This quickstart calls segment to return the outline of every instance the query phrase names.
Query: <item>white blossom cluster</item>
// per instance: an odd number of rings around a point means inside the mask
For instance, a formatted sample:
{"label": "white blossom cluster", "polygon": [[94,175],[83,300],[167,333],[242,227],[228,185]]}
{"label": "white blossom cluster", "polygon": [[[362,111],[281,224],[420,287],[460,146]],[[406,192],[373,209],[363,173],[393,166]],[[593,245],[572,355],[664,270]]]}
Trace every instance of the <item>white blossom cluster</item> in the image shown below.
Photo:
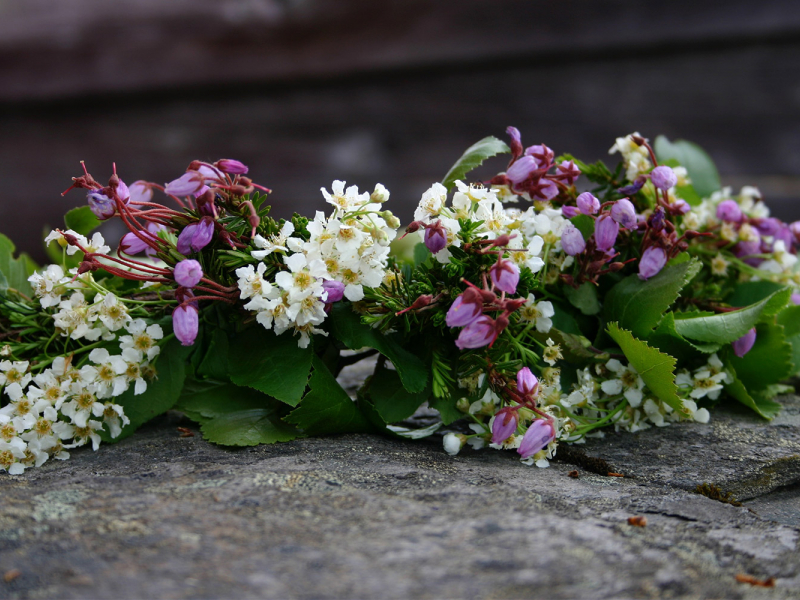
{"label": "white blossom cluster", "polygon": [[327,334],[317,327],[327,318],[325,308],[329,293],[324,281],[340,282],[344,297],[351,301],[358,301],[364,298],[364,287],[377,287],[382,283],[386,274],[391,241],[395,238],[399,221],[388,211],[381,211],[381,204],[388,200],[389,192],[379,183],[373,193],[359,193],[356,186],[345,187],[345,182],[336,180],[332,185],[332,192],[322,189],[323,197],[335,208],[329,217],[319,210],[313,220],[308,223],[309,240],[294,236],[295,228],[291,222],[286,222],[279,233],[268,239],[256,234],[251,255],[260,262],[273,253],[279,254],[286,269],[278,272],[272,282],[264,278],[267,265],[263,262],[237,269],[238,285],[247,310],[255,312],[257,321],[266,328],[281,334],[290,329],[300,336],[298,343],[303,348],[308,346],[311,334]]}
{"label": "white blossom cluster", "polygon": [[[482,187],[455,181],[456,189],[449,206],[447,202],[447,190],[441,183],[435,183],[424,193],[414,214],[414,220],[429,224],[438,220],[447,234],[447,246],[433,255],[440,263],[447,264],[452,256],[449,247],[462,247],[459,219],[468,219],[474,222],[483,222],[475,232],[485,239],[494,239],[503,234],[513,235],[508,246],[507,257],[521,267],[526,267],[534,273],[541,271],[545,265],[545,257],[558,268],[565,269],[572,264],[574,258],[564,255],[561,248],[561,234],[569,221],[563,215],[560,207],[553,207],[547,203],[534,202],[525,212],[513,207],[506,207],[501,200],[516,199],[506,186]],[[418,235],[424,240],[425,231],[421,229]]]}
{"label": "white blossom cluster", "polygon": [[93,348],[82,366],[77,366],[79,355],[57,356],[48,367],[34,374],[28,361],[0,360],[0,387],[9,400],[8,404],[0,409],[0,468],[12,474],[19,474],[29,467],[39,466],[51,457],[63,460],[69,457],[68,449],[91,443],[96,451],[101,441],[99,433],[105,426],[112,438],[118,436],[123,426],[129,423],[122,407],[111,400],[134,386],[134,394],[143,394],[147,388],[146,378],[152,375],[151,361],[159,352],[158,341],[164,337],[160,325],[147,325],[143,319],[130,320],[124,325],[127,335],[118,336],[119,354],[111,354],[107,348],[99,347]]}

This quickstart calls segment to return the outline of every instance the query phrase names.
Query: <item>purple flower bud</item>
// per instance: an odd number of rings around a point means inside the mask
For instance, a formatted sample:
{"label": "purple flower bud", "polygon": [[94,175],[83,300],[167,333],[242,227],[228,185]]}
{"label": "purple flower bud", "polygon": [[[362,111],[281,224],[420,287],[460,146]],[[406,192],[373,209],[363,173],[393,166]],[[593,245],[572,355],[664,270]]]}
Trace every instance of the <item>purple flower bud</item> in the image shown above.
{"label": "purple flower bud", "polygon": [[800,293],[793,293],[790,298],[793,304],[796,305],[800,305]]}
{"label": "purple flower bud", "polygon": [[725,200],[718,205],[716,213],[717,218],[723,221],[733,223],[741,221],[743,216],[740,208],[737,202],[733,200]]}
{"label": "purple flower bud", "polygon": [[223,172],[229,174],[242,175],[247,174],[249,170],[247,166],[237,160],[231,159],[221,159],[214,164]]}
{"label": "purple flower bud", "polygon": [[323,283],[323,288],[327,293],[326,303],[329,304],[341,301],[344,295],[345,285],[344,283],[334,280],[325,280]]}
{"label": "purple flower bud", "polygon": [[756,328],[754,327],[744,335],[732,343],[733,350],[736,355],[741,358],[745,356],[750,351],[754,345],[756,340]]}
{"label": "purple flower bud", "polygon": [[613,204],[611,210],[611,215],[613,219],[623,227],[627,229],[633,229],[637,227],[638,222],[636,212],[633,204],[628,199],[623,198]]}
{"label": "purple flower bud", "polygon": [[[129,232],[123,236],[120,242],[119,247],[122,252],[129,255],[136,255],[150,248],[142,239],[133,232]],[[139,230],[138,232],[142,237],[149,238],[153,237],[148,231]]]}
{"label": "purple flower bud", "polygon": [[197,171],[192,170],[185,173],[180,177],[166,184],[165,193],[176,196],[183,196],[192,195],[198,192],[204,186],[204,177]]}
{"label": "purple flower bud", "polygon": [[459,349],[470,349],[483,347],[488,345],[493,342],[496,336],[496,324],[494,320],[485,315],[481,315],[462,329],[455,343]]}
{"label": "purple flower bud", "polygon": [[517,391],[526,396],[531,395],[536,393],[538,389],[538,380],[528,367],[524,367],[517,372]]}
{"label": "purple flower bud", "polygon": [[585,215],[595,215],[600,209],[600,202],[594,195],[589,192],[584,192],[577,197],[576,204],[581,213]]}
{"label": "purple flower bud", "polygon": [[562,232],[561,241],[563,250],[569,255],[572,256],[576,255],[584,251],[586,246],[582,233],[571,223],[569,223]]}
{"label": "purple flower bud", "polygon": [[663,230],[665,226],[665,213],[663,207],[659,206],[656,208],[648,219],[649,225],[654,231],[659,232]]}
{"label": "purple flower bud", "polygon": [[666,252],[662,248],[651,246],[644,251],[639,263],[639,279],[646,280],[660,272],[667,262]]}
{"label": "purple flower bud", "polygon": [[523,156],[513,163],[507,170],[506,175],[513,185],[517,186],[528,179],[531,175],[533,173],[539,169],[536,160],[530,156]]}
{"label": "purple flower bud", "polygon": [[447,245],[447,238],[446,233],[439,220],[426,227],[424,238],[424,243],[431,253],[435,254],[444,249]]}
{"label": "purple flower bud", "polygon": [[522,155],[523,150],[521,142],[521,136],[519,130],[513,126],[509,126],[506,130],[507,135],[511,138],[510,149],[511,149],[512,157],[515,159]]}
{"label": "purple flower bud", "polygon": [[122,180],[118,180],[116,191],[118,197],[126,206],[130,199],[130,192],[128,187]]}
{"label": "purple flower bud", "polygon": [[520,275],[520,271],[518,266],[510,260],[500,259],[490,268],[490,277],[493,284],[499,289],[509,294],[515,294]]}
{"label": "purple flower bud", "polygon": [[555,154],[550,148],[543,144],[539,145],[535,145],[528,147],[525,151],[525,156],[532,156],[536,161],[538,168],[547,170],[552,166]]}
{"label": "purple flower bud", "polygon": [[135,202],[151,202],[153,195],[153,189],[144,181],[139,180],[135,182],[129,187],[130,201]]}
{"label": "purple flower bud", "polygon": [[517,451],[525,460],[547,447],[547,445],[555,439],[555,432],[551,423],[543,419],[537,419],[531,423],[524,435],[521,443]]}
{"label": "purple flower bud", "polygon": [[782,223],[778,230],[773,234],[775,242],[779,240],[783,241],[787,250],[789,250],[795,242],[795,239],[793,234],[788,226]]}
{"label": "purple flower bud", "polygon": [[744,241],[738,242],[733,249],[734,254],[739,258],[755,254],[759,254],[761,250],[761,244],[760,240]]}
{"label": "purple flower bud", "polygon": [[87,195],[88,204],[91,210],[98,219],[102,220],[106,220],[114,216],[116,212],[116,205],[114,201],[107,196],[97,191],[90,191]]}
{"label": "purple flower bud", "polygon": [[604,214],[597,219],[595,226],[595,231],[594,235],[597,248],[604,251],[609,250],[613,247],[617,239],[619,231],[619,224],[612,218],[608,215]]}
{"label": "purple flower bud", "polygon": [[761,219],[756,222],[756,227],[762,236],[775,236],[783,225],[782,221],[773,217]]}
{"label": "purple flower bud", "polygon": [[177,250],[182,254],[187,255],[191,252],[198,252],[204,248],[212,239],[214,230],[214,222],[211,217],[205,216],[198,223],[194,223],[187,226],[182,230],[178,238],[177,245]]}
{"label": "purple flower bud", "polygon": [[581,173],[580,169],[576,166],[572,160],[568,161],[563,161],[557,168],[557,174],[561,176],[567,185],[573,185],[574,183]]}
{"label": "purple flower bud", "polygon": [[500,444],[507,440],[510,436],[514,434],[517,428],[518,417],[516,412],[512,409],[507,408],[499,410],[496,414],[492,426],[492,443],[496,444]]}
{"label": "purple flower bud", "polygon": [[181,286],[191,288],[199,283],[203,276],[203,271],[199,262],[192,259],[187,259],[176,264],[174,268],[174,277],[176,282]]}
{"label": "purple flower bud", "polygon": [[569,206],[562,206],[562,215],[567,218],[570,219],[582,213],[577,207]]}
{"label": "purple flower bud", "polygon": [[629,196],[633,195],[639,192],[645,184],[647,180],[646,176],[642,175],[637,177],[632,184],[617,189],[618,193]]}
{"label": "purple flower bud", "polygon": [[800,242],[800,221],[795,221],[795,222],[790,223],[789,228],[794,237],[797,242]]}
{"label": "purple flower bud", "polygon": [[656,188],[666,191],[673,187],[677,184],[677,176],[671,167],[662,165],[654,168],[650,173],[651,181]]}
{"label": "purple flower bud", "polygon": [[558,187],[552,179],[545,178],[541,178],[537,185],[532,187],[532,191],[536,197],[546,200],[550,200],[558,195]]}
{"label": "purple flower bud", "polygon": [[[161,224],[149,222],[147,226],[147,230],[154,240],[160,239],[158,235],[159,231],[166,231],[167,227]],[[148,246],[145,249],[145,254],[151,258],[156,256],[156,250]]]}
{"label": "purple flower bud", "polygon": [[679,214],[684,215],[691,211],[691,206],[685,200],[678,198],[676,201],[670,204],[670,210],[672,214]]}
{"label": "purple flower bud", "polygon": [[178,340],[185,346],[189,346],[193,344],[198,333],[199,327],[199,317],[197,308],[191,305],[186,306],[180,306],[174,310],[172,315],[173,321],[173,330]]}
{"label": "purple flower bud", "polygon": [[446,318],[446,323],[448,327],[464,327],[475,321],[482,313],[482,305],[479,295],[462,293],[458,295],[448,311]]}

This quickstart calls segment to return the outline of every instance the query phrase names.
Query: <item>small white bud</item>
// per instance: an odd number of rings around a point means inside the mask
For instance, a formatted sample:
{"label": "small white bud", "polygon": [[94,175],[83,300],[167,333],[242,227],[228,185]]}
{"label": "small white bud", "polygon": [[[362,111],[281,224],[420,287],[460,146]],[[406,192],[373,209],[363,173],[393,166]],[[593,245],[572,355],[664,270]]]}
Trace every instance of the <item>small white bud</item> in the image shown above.
{"label": "small white bud", "polygon": [[390,196],[390,193],[382,184],[378,183],[370,197],[371,202],[378,203],[382,203],[387,202]]}
{"label": "small white bud", "polygon": [[463,446],[465,441],[465,436],[448,432],[444,437],[443,442],[444,449],[449,455],[454,456],[458,454]]}

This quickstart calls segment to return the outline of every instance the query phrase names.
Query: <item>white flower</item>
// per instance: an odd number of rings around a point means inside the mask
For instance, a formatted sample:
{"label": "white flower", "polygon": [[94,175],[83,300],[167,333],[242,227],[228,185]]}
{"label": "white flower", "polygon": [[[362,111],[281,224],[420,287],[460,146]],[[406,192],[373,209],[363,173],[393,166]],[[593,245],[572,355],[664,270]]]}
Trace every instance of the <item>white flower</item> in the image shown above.
{"label": "white flower", "polygon": [[692,420],[701,423],[708,423],[710,418],[710,414],[708,410],[704,408],[697,408],[697,404],[693,400],[683,399],[682,404],[683,408]]}
{"label": "white flower", "polygon": [[70,337],[75,340],[83,338],[92,341],[96,341],[101,335],[101,330],[94,328],[90,320],[92,317],[89,307],[82,292],[76,291],[66,300],[62,300],[59,304],[60,311],[53,315],[54,323],[56,327],[63,330],[62,335]]}
{"label": "white flower", "polygon": [[73,437],[73,443],[63,447],[68,448],[72,448],[84,445],[90,441],[92,442],[92,446],[95,451],[98,449],[101,442],[101,438],[97,432],[103,429],[101,421],[89,420],[85,427],[75,427]]}
{"label": "white flower", "polygon": [[27,372],[29,367],[29,362],[25,361],[6,361],[0,361],[0,386],[4,386],[16,383],[23,388],[31,381],[31,374]]}
{"label": "white flower", "polygon": [[113,293],[104,294],[97,294],[94,301],[96,303],[90,308],[90,313],[101,321],[109,331],[116,331],[124,327],[131,319],[125,305],[119,301]]}
{"label": "white flower", "polygon": [[458,454],[463,446],[464,442],[464,436],[458,435],[454,433],[446,433],[443,439],[443,445],[445,450],[449,455],[454,456]]}
{"label": "white flower", "polygon": [[147,326],[143,319],[135,319],[125,327],[131,335],[122,336],[119,338],[120,342],[120,349],[132,348],[144,354],[148,360],[152,360],[159,354],[160,350],[157,342],[163,338],[163,330],[160,325],[154,324]]}
{"label": "white flower", "polygon": [[30,276],[28,280],[32,286],[35,294],[40,299],[40,303],[43,308],[46,308],[58,305],[61,300],[61,294],[64,290],[60,286],[68,281],[64,277],[63,269],[58,265],[51,264],[46,267],[45,271],[41,274],[37,272]]}
{"label": "white flower", "polygon": [[552,318],[555,313],[552,303],[548,301],[535,302],[535,296],[531,292],[527,297],[525,304],[519,310],[520,319],[524,321],[533,322],[538,332],[545,333],[549,332],[552,327]]}
{"label": "white flower", "polygon": [[345,191],[345,181],[335,180],[332,184],[331,188],[333,193],[329,193],[325,188],[321,188],[322,193],[328,203],[333,205],[336,209],[335,214],[346,213],[359,206],[369,203],[370,199],[369,193],[359,194],[357,186],[350,186]]}
{"label": "white flower", "polygon": [[78,427],[85,427],[88,420],[92,415],[99,418],[103,413],[104,407],[102,403],[98,402],[97,398],[93,391],[93,386],[85,387],[75,382],[71,387],[72,399],[63,403],[61,407],[61,413],[70,418],[73,424]]}
{"label": "white flower", "polygon": [[414,214],[414,220],[419,221],[429,222],[438,217],[444,206],[447,198],[447,189],[442,184],[437,182],[424,192],[417,208]]}
{"label": "white flower", "polygon": [[110,251],[110,246],[105,245],[105,241],[101,233],[95,232],[90,240],[86,241],[84,246],[88,252],[99,254],[108,254]]}
{"label": "white flower", "polygon": [[276,251],[287,252],[287,238],[294,232],[295,228],[291,221],[286,221],[282,227],[280,233],[273,235],[267,239],[260,235],[256,235],[253,239],[253,243],[262,250],[251,251],[251,255],[256,259],[261,260],[271,253]]}
{"label": "white flower", "polygon": [[102,399],[121,395],[128,388],[128,384],[125,374],[128,366],[125,360],[119,355],[112,356],[105,348],[94,348],[89,355],[89,360],[97,365],[94,369],[96,387],[96,394],[98,398]]}
{"label": "white flower", "polygon": [[121,432],[122,427],[129,424],[130,420],[124,413],[123,409],[120,405],[107,402],[105,403],[103,413],[104,421],[108,426],[111,437],[116,438]]}
{"label": "white flower", "polygon": [[26,444],[19,438],[14,438],[9,441],[0,439],[0,469],[4,469],[13,475],[24,473],[25,465],[20,462],[25,456],[25,452]]}
{"label": "white flower", "polygon": [[618,379],[610,379],[601,383],[601,388],[606,395],[615,396],[621,394],[627,399],[630,406],[635,408],[641,405],[643,394],[644,382],[634,367],[629,364],[626,368],[618,359],[610,359],[606,364],[607,368],[617,375]]}
{"label": "white flower", "polygon": [[263,262],[258,264],[257,269],[252,265],[248,265],[240,268],[235,271],[238,280],[237,284],[241,292],[240,299],[247,299],[263,295],[269,297],[272,292],[272,286],[263,276],[267,266]]}

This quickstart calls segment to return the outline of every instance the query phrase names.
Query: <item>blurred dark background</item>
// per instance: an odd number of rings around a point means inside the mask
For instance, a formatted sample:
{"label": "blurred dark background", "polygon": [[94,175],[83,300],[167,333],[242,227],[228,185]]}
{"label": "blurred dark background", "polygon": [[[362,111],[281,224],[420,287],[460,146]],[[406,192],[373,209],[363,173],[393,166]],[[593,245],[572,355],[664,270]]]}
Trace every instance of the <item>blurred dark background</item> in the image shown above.
{"label": "blurred dark background", "polygon": [[468,145],[489,134],[502,136],[507,125],[518,126],[526,144],[545,142],[558,153],[568,151],[587,161],[606,157],[615,137],[637,130],[652,139],[659,134],[696,141],[714,156],[726,185],[756,184],[779,217],[800,219],[800,11],[793,0],[715,1],[566,0],[558,2],[523,0],[151,0],[112,2],[101,0],[0,0],[0,230],[42,261],[41,234],[44,224],[61,225],[62,212],[85,201],[81,191],[60,197],[84,159],[96,179],[106,181],[113,160],[126,183],[141,179],[165,182],[179,176],[191,159],[237,158],[250,165],[253,178],[272,189],[275,216],[324,208],[319,189],[338,177],[368,190],[379,181],[392,191],[391,209],[407,222],[422,191],[440,178]]}

